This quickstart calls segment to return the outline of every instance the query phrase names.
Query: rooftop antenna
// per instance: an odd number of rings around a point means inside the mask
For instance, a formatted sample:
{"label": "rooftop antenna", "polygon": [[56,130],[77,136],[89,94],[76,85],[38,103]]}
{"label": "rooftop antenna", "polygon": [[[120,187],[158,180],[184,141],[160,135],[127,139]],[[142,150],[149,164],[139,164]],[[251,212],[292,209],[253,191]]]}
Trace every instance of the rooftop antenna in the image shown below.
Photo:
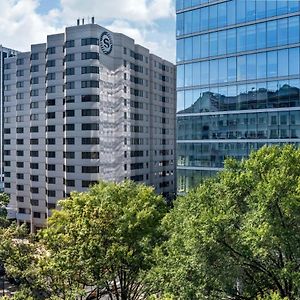
{"label": "rooftop antenna", "polygon": [[94,15],[91,19],[92,23],[93,25],[95,21]]}
{"label": "rooftop antenna", "polygon": [[80,24],[80,19],[78,17],[77,22],[77,26],[81,25]]}
{"label": "rooftop antenna", "polygon": [[83,17],[82,19],[82,24],[83,26],[85,21]]}

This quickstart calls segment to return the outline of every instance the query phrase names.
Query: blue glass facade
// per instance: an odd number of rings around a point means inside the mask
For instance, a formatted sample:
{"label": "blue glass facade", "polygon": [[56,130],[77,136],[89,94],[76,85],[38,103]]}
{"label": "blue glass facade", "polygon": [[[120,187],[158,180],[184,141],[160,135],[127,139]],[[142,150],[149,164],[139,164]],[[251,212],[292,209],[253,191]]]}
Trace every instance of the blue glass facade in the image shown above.
{"label": "blue glass facade", "polygon": [[232,0],[228,1],[186,0],[177,0],[177,148],[177,166],[178,192],[185,192],[200,182],[203,177],[210,176],[222,168],[225,157],[232,156],[240,159],[248,156],[253,149],[257,149],[266,144],[278,144],[287,143],[300,144],[300,1],[292,0]]}

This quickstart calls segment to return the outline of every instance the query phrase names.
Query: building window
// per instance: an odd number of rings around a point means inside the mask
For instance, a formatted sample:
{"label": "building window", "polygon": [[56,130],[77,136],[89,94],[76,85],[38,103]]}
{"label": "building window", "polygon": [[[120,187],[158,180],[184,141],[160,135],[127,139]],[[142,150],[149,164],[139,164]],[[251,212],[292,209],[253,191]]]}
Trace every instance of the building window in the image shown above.
{"label": "building window", "polygon": [[56,48],[54,47],[48,47],[46,51],[47,56],[49,54],[55,54],[56,52]]}
{"label": "building window", "polygon": [[81,59],[83,60],[94,59],[99,60],[99,53],[97,52],[83,52],[85,53],[81,53]]}
{"label": "building window", "polygon": [[63,171],[69,173],[75,173],[75,166],[65,165],[63,167]]}
{"label": "building window", "polygon": [[36,218],[41,218],[41,213],[39,212],[33,212],[33,217]]}
{"label": "building window", "polygon": [[48,86],[46,89],[46,93],[55,93],[56,91],[56,86]]}
{"label": "building window", "polygon": [[46,62],[46,66],[47,68],[50,67],[55,67],[56,63],[56,61],[54,60],[49,60]]}
{"label": "building window", "polygon": [[49,99],[47,100],[46,101],[46,106],[55,106],[55,99]]}
{"label": "building window", "polygon": [[99,109],[82,109],[81,111],[81,115],[84,116],[99,116]]}
{"label": "building window", "polygon": [[99,102],[100,100],[100,96],[98,95],[82,95],[81,97],[81,101],[84,102]]}
{"label": "building window", "polygon": [[68,103],[74,103],[75,101],[75,96],[66,96],[63,100],[63,104]]}
{"label": "building window", "polygon": [[39,164],[37,163],[30,163],[30,168],[33,169],[39,169]]}
{"label": "building window", "polygon": [[64,138],[63,140],[63,144],[70,145],[76,144],[75,143],[75,138]]}
{"label": "building window", "polygon": [[99,152],[82,152],[82,159],[99,159]]}
{"label": "building window", "polygon": [[74,67],[72,68],[66,68],[65,73],[65,75],[70,76],[71,75],[75,75],[75,68]]}
{"label": "building window", "polygon": [[51,184],[56,184],[56,178],[54,177],[46,177],[46,183]]}
{"label": "building window", "polygon": [[36,182],[40,181],[39,180],[39,176],[37,175],[30,175],[30,180]]}
{"label": "building window", "polygon": [[39,132],[39,127],[37,126],[31,126],[30,129],[31,134],[32,133],[36,133]]}
{"label": "building window", "polygon": [[99,173],[99,166],[82,166],[82,173]]}
{"label": "building window", "polygon": [[75,82],[73,81],[69,82],[66,82],[65,87],[66,90],[71,89],[75,89]]}
{"label": "building window", "polygon": [[74,61],[75,59],[75,54],[73,53],[71,54],[67,54],[65,57],[65,61],[69,62],[70,61]]}
{"label": "building window", "polygon": [[64,124],[63,127],[63,131],[74,131],[75,129],[75,124]]}
{"label": "building window", "polygon": [[100,140],[99,138],[82,138],[82,145],[97,145],[99,144]]}
{"label": "building window", "polygon": [[90,45],[99,45],[99,39],[97,38],[83,38],[85,39],[81,39],[81,46]]}
{"label": "building window", "polygon": [[81,125],[83,131],[88,130],[99,130],[99,124],[97,123],[84,123],[83,125],[82,123],[82,127]]}
{"label": "building window", "polygon": [[35,199],[31,199],[30,202],[32,206],[39,206],[39,200]]}
{"label": "building window", "polygon": [[71,187],[75,187],[75,180],[67,180],[65,179],[63,180],[64,182],[63,181],[64,185]]}
{"label": "building window", "polygon": [[91,81],[81,81],[81,88],[99,88],[99,81],[93,80],[89,80]]}
{"label": "building window", "polygon": [[75,47],[75,40],[69,40],[65,42],[65,47],[68,48]]}
{"label": "building window", "polygon": [[50,112],[46,113],[46,119],[54,119],[55,117],[55,112]]}
{"label": "building window", "polygon": [[69,152],[63,152],[63,157],[67,159],[75,159],[75,152],[71,152],[67,151]]}
{"label": "building window", "polygon": [[45,140],[45,144],[48,145],[55,145],[55,138],[48,138]]}
{"label": "building window", "polygon": [[67,110],[63,112],[63,117],[74,117],[75,115],[75,110]]}
{"label": "building window", "polygon": [[88,188],[89,187],[95,184],[97,184],[97,181],[84,181],[83,179],[82,183],[82,187]]}
{"label": "building window", "polygon": [[81,74],[89,74],[93,73],[95,74],[99,74],[99,67],[93,66],[88,66],[86,67],[81,67]]}
{"label": "building window", "polygon": [[54,151],[46,151],[45,156],[48,158],[55,158],[56,156],[56,152]]}
{"label": "building window", "polygon": [[38,145],[39,143],[39,139],[32,138],[31,140],[30,138],[30,144],[33,145]]}
{"label": "building window", "polygon": [[38,72],[39,70],[39,65],[33,65],[32,67],[31,65],[30,72]]}
{"label": "building window", "polygon": [[45,167],[46,170],[51,171],[55,171],[56,167],[56,165],[54,164],[46,164]]}
{"label": "building window", "polygon": [[46,80],[50,81],[51,80],[55,80],[56,78],[56,73],[47,73],[46,78]]}
{"label": "building window", "polygon": [[48,132],[55,132],[55,125],[48,125],[45,127],[45,131]]}
{"label": "building window", "polygon": [[31,187],[30,190],[31,193],[35,194],[39,193],[39,188],[37,187]]}
{"label": "building window", "polygon": [[39,58],[39,53],[32,53],[30,57],[31,60],[38,60]]}
{"label": "building window", "polygon": [[33,157],[38,157],[39,156],[39,152],[37,151],[30,151],[30,156]]}

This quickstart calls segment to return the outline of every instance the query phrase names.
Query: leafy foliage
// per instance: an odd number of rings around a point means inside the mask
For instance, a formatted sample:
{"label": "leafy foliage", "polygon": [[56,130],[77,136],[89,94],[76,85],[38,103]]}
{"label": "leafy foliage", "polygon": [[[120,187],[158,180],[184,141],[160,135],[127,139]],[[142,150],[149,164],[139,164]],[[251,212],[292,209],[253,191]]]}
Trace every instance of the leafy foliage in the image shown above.
{"label": "leafy foliage", "polygon": [[[260,295],[265,296],[269,290],[276,291],[281,298],[296,299],[300,298],[300,150],[296,149],[291,146],[284,147],[264,147],[257,152],[252,154],[249,159],[239,162],[231,159],[226,161],[225,168],[216,178],[210,179],[193,191],[183,197],[179,197],[175,203],[173,211],[164,218],[164,226],[168,239],[157,253],[157,266],[153,271],[152,277],[157,289],[174,294],[177,299],[220,299],[230,297],[230,299],[253,299]],[[274,293],[271,299],[277,299]]]}
{"label": "leafy foliage", "polygon": [[55,211],[49,221],[49,227],[41,233],[41,241],[49,253],[44,265],[48,272],[54,271],[60,275],[54,284],[61,288],[62,282],[69,288],[73,287],[78,293],[80,287],[83,292],[86,285],[98,287],[98,294],[103,293],[109,294],[112,299],[138,299],[147,292],[144,288],[143,282],[144,274],[152,267],[152,253],[155,246],[160,242],[161,234],[159,227],[161,220],[165,213],[166,207],[163,198],[155,194],[152,188],[127,181],[119,184],[102,182],[94,186],[86,193],[72,193],[70,198],[60,202],[61,210]]}

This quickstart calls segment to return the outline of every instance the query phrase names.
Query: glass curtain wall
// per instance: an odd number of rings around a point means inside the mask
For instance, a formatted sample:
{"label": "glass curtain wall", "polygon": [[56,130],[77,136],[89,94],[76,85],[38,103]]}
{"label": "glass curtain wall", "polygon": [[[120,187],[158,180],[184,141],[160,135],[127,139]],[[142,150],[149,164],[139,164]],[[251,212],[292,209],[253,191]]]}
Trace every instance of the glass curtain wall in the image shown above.
{"label": "glass curtain wall", "polygon": [[200,182],[204,177],[213,175],[222,168],[226,157],[234,157],[240,159],[247,157],[253,149],[258,149],[266,144],[300,143],[300,1],[292,0],[237,0],[223,1],[191,0],[177,0],[177,154],[178,193],[186,192]]}

